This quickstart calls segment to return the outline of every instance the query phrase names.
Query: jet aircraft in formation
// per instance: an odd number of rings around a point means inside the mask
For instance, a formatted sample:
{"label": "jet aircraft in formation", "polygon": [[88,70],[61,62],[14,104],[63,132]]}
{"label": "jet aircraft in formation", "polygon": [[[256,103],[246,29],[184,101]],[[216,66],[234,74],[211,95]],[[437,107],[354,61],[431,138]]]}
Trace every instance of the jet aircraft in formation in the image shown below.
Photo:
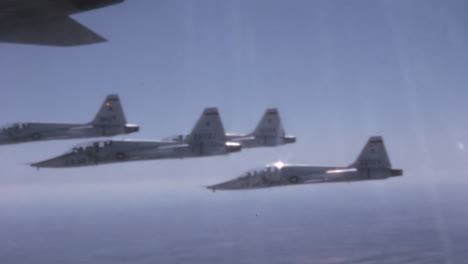
{"label": "jet aircraft in formation", "polygon": [[355,181],[384,179],[397,176],[402,176],[403,172],[401,169],[393,169],[385,148],[382,137],[375,136],[370,138],[355,162],[348,166],[342,167],[330,167],[298,165],[288,165],[280,162],[267,166],[263,169],[250,171],[238,178],[226,182],[206,187],[214,191],[219,190],[239,190],[264,188],[289,185],[308,184],[330,182]]}
{"label": "jet aircraft in formation", "polygon": [[[270,108],[265,111],[265,113],[260,121],[254,131],[248,134],[243,134],[225,133],[226,140],[232,142],[236,142],[241,144],[243,148],[249,148],[262,147],[275,146],[297,142],[295,136],[286,135],[277,109],[275,108]],[[166,139],[174,141],[178,141],[182,142],[187,137],[183,135],[179,135],[166,138]]]}
{"label": "jet aircraft in formation", "polygon": [[[254,131],[248,134],[236,134],[226,133],[217,108],[205,108],[189,135],[181,135],[158,141],[104,140],[77,145],[65,154],[30,165],[37,168],[65,168],[97,165],[131,161],[184,158],[224,155],[239,151],[244,148],[275,146],[296,142],[296,137],[286,135],[277,109],[273,108],[267,109]],[[351,165],[342,167],[322,166],[291,165],[278,162],[262,169],[249,171],[240,177],[232,180],[207,187],[212,190],[235,190],[264,188],[288,185],[384,179],[403,175],[403,170],[392,168],[382,137],[375,136],[370,138],[357,159]],[[131,133],[139,131],[139,126],[127,124],[118,95],[113,94],[107,97],[93,121],[85,124],[66,124],[32,123],[14,124],[0,130],[0,144],[8,144],[42,140],[65,139],[95,137],[112,136]]]}
{"label": "jet aircraft in formation", "polygon": [[118,95],[108,95],[94,119],[94,120],[88,123],[80,124],[52,123],[17,123],[0,128],[0,145],[7,144],[21,143],[34,141],[63,139],[71,139],[97,137],[104,137],[113,136],[121,134],[127,134],[139,131],[139,126],[128,124],[127,123]]}
{"label": "jet aircraft in formation", "polygon": [[[71,151],[57,157],[30,165],[36,167],[60,168],[86,166],[128,161],[177,158],[200,157],[226,154],[239,151],[243,148],[249,148],[281,145],[296,142],[296,137],[285,135],[277,109],[267,109],[259,124],[253,132],[248,134],[235,134],[225,133],[217,108],[206,108],[190,134],[186,136],[182,135],[159,141],[118,141],[114,140],[98,141],[74,147]],[[105,42],[104,38],[69,17],[74,14],[120,3],[125,0],[0,0],[0,42],[58,46],[73,46]],[[348,167],[323,167],[296,165],[287,165],[279,162],[260,170],[253,170],[236,179],[206,187],[212,190],[228,190],[251,189],[298,184],[381,179],[402,175],[402,170],[392,168],[381,137],[371,137],[356,161]],[[140,131],[138,126],[127,124],[118,95],[109,95],[93,121],[85,124],[17,123],[0,129],[0,145],[45,140],[116,136]]]}
{"label": "jet aircraft in formation", "polygon": [[106,41],[107,40],[68,16],[82,12],[120,3],[125,0],[0,0],[0,42],[43,45],[60,46],[73,46],[97,43]]}
{"label": "jet aircraft in formation", "polygon": [[71,151],[57,157],[30,165],[39,168],[61,168],[87,166],[120,162],[144,160],[169,159],[179,158],[200,157],[219,155],[223,155],[240,151],[244,144],[248,144],[247,147],[256,147],[280,145],[295,142],[295,137],[291,136],[286,136],[282,127],[277,109],[268,109],[254,132],[250,134],[234,136],[226,134],[217,108],[206,108],[197,122],[189,135],[185,136],[181,135],[164,140],[156,141],[132,141],[126,140],[118,141],[114,140],[106,141],[98,141],[87,144],[75,146]]}

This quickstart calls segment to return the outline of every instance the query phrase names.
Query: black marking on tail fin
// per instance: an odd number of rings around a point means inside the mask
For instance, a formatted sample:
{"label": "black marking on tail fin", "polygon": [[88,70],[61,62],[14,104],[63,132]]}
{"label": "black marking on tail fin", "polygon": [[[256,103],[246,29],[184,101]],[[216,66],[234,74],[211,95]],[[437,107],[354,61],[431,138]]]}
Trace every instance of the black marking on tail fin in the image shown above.
{"label": "black marking on tail fin", "polygon": [[269,108],[271,109],[267,109],[266,114],[279,114],[277,109],[275,108]]}

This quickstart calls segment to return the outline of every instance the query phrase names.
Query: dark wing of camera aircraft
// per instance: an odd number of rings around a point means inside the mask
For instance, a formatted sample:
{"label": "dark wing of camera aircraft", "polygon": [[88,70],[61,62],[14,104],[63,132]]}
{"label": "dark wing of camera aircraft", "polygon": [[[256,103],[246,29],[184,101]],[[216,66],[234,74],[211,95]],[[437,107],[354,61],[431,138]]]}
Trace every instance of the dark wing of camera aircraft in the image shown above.
{"label": "dark wing of camera aircraft", "polygon": [[75,146],[71,151],[57,157],[36,163],[30,165],[37,168],[62,168],[88,166],[121,162],[145,160],[167,159],[199,157],[228,154],[232,152],[236,152],[241,150],[241,144],[227,141],[222,123],[217,108],[206,108],[193,129],[189,135],[185,137],[181,136],[171,140],[153,141],[102,141],[92,142],[88,144]]}
{"label": "dark wing of camera aircraft", "polygon": [[238,178],[226,182],[206,187],[214,191],[219,190],[238,190],[263,188],[302,184],[307,184],[331,182],[356,181],[386,179],[390,177],[402,176],[404,172],[400,169],[393,169],[387,154],[382,137],[375,136],[370,138],[355,162],[348,166],[344,167],[327,167],[296,165],[289,165],[279,162],[261,169],[250,171]]}
{"label": "dark wing of camera aircraft", "polygon": [[118,95],[108,95],[100,108],[93,121],[81,124],[53,123],[16,123],[0,128],[0,145],[7,144],[23,143],[27,142],[48,140],[85,138],[98,137],[107,137],[122,134],[127,134],[139,131],[139,127],[136,125],[127,124],[127,122]]}
{"label": "dark wing of camera aircraft", "polygon": [[125,0],[0,0],[0,42],[57,46],[73,46],[98,43],[107,40],[68,16],[78,13],[120,3]]}
{"label": "dark wing of camera aircraft", "polygon": [[295,143],[297,139],[293,136],[286,135],[283,127],[281,121],[277,108],[271,108],[267,109],[262,118],[253,132],[248,134],[225,134],[229,141],[237,142],[241,144],[243,148],[250,148],[282,145],[290,143]]}

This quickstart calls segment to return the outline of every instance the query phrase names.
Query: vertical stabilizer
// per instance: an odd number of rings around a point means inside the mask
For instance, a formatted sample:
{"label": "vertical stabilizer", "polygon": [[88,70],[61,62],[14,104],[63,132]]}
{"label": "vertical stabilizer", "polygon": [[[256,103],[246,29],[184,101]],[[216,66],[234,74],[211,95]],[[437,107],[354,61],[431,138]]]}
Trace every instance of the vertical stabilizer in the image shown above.
{"label": "vertical stabilizer", "polygon": [[370,137],[364,148],[362,150],[359,156],[355,162],[348,167],[359,168],[357,169],[364,168],[372,169],[381,168],[391,168],[391,164],[384,144],[383,140],[381,136],[374,136]]}
{"label": "vertical stabilizer", "polygon": [[284,130],[282,126],[278,111],[276,108],[268,108],[256,128],[252,133],[253,136],[260,137],[283,137],[285,134]]}
{"label": "vertical stabilizer", "polygon": [[112,94],[107,96],[100,109],[91,123],[95,125],[125,125],[127,122],[123,110],[118,94]]}
{"label": "vertical stabilizer", "polygon": [[214,108],[205,108],[202,114],[197,122],[188,138],[189,143],[210,144],[224,144],[226,140],[225,131],[219,114],[218,109],[213,107]]}

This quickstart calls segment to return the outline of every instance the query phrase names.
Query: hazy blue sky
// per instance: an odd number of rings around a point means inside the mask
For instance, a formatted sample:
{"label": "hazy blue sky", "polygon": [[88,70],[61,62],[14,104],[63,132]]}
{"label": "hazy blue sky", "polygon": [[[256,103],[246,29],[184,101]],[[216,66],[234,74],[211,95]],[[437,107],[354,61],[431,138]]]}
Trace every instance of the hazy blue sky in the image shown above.
{"label": "hazy blue sky", "polygon": [[[82,140],[73,140],[0,146],[0,224],[14,227],[20,211],[33,212],[43,207],[79,208],[68,212],[72,217],[86,207],[112,208],[123,214],[134,205],[157,200],[162,216],[168,203],[180,211],[220,199],[214,207],[240,206],[247,196],[251,204],[264,203],[270,199],[295,202],[304,205],[312,194],[320,201],[337,201],[360,195],[369,199],[382,199],[395,196],[410,200],[426,201],[442,232],[441,240],[449,243],[450,238],[444,237],[444,226],[449,226],[440,206],[450,200],[459,206],[468,200],[465,189],[468,183],[468,88],[468,4],[465,0],[357,1],[202,0],[182,1],[127,0],[124,4],[73,16],[111,41],[103,44],[69,48],[0,44],[0,124],[23,121],[64,122],[86,122],[91,120],[106,94],[119,92],[129,122],[139,124],[142,132],[119,138],[159,139],[169,135],[189,132],[204,107],[218,106],[227,132],[250,132],[267,107],[278,107],[287,132],[298,137],[297,144],[282,147],[248,150],[228,156],[181,160],[151,161],[64,170],[35,170],[23,164],[45,159],[62,153]],[[405,177],[376,183],[338,184],[246,192],[211,193],[200,187],[235,177],[248,169],[281,159],[287,162],[323,165],[346,165],[353,161],[370,135],[383,135],[394,167],[405,169]],[[209,223],[210,217],[199,221]]]}
{"label": "hazy blue sky", "polygon": [[[279,107],[287,132],[298,136],[298,144],[281,148],[246,151],[232,156],[179,161],[160,161],[106,166],[98,169],[105,177],[92,176],[86,180],[100,181],[112,174],[112,180],[129,179],[128,175],[122,175],[122,169],[139,178],[166,179],[165,170],[182,165],[188,171],[203,171],[203,175],[183,176],[185,180],[202,183],[220,168],[236,167],[234,171],[226,170],[221,178],[231,176],[250,166],[283,158],[291,162],[346,164],[353,159],[369,135],[384,135],[394,164],[407,169],[457,169],[466,163],[466,152],[459,148],[468,141],[466,72],[468,64],[466,3],[461,1],[291,1],[147,1],[140,0],[78,15],[74,18],[112,40],[106,44],[67,48],[1,44],[2,95],[0,99],[1,123],[22,121],[81,122],[90,121],[106,94],[115,92],[121,94],[128,120],[142,126],[142,132],[127,137],[142,139],[157,139],[172,134],[188,132],[205,106],[218,106],[228,132],[247,132],[253,129],[266,107]],[[64,151],[79,141],[60,141],[2,147],[2,181],[25,184],[32,182],[50,183],[81,178],[83,173],[94,174],[97,168],[37,172],[20,164],[42,159]]]}

